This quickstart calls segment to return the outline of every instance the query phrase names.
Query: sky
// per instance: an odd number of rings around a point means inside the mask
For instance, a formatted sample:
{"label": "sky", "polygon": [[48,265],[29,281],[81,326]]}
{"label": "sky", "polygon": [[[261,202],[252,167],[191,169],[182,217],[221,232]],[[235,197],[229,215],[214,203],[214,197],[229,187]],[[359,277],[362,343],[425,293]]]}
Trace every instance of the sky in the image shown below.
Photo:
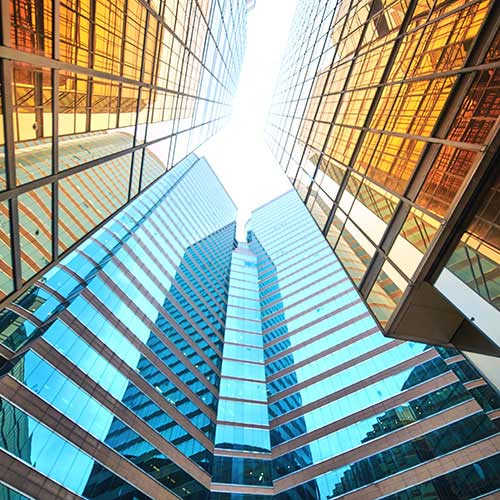
{"label": "sky", "polygon": [[248,13],[247,47],[231,121],[222,131],[200,148],[197,152],[200,156],[205,156],[238,207],[238,225],[237,236],[239,240],[245,240],[244,226],[252,210],[291,189],[291,185],[274,158],[264,140],[264,129],[274,87],[286,46],[296,4],[296,0],[257,0],[255,9]]}

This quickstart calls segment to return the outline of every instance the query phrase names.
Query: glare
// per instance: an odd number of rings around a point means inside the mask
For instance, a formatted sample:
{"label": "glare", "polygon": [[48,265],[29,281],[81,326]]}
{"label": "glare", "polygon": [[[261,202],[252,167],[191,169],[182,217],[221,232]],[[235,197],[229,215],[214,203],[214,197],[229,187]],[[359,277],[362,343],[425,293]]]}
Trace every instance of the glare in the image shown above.
{"label": "glare", "polygon": [[256,8],[248,14],[248,31],[247,48],[237,93],[235,97],[232,118],[228,126],[198,150],[198,154],[206,157],[238,208],[238,239],[244,239],[244,226],[252,210],[291,189],[291,185],[274,158],[264,139],[264,128],[281,62],[286,45],[296,4],[296,0],[257,0]]}

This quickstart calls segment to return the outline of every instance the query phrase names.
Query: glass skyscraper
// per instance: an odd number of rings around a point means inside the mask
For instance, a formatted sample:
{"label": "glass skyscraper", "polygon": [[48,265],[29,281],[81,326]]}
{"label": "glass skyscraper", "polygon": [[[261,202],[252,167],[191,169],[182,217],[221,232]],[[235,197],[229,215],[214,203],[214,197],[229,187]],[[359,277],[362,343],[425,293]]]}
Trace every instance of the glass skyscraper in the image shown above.
{"label": "glass skyscraper", "polygon": [[0,497],[12,500],[31,498],[246,500],[324,500],[338,498],[472,498],[493,493],[500,488],[499,436],[500,397],[458,351],[387,338],[382,334],[358,292],[294,190],[255,210],[247,224],[247,242],[236,242],[236,208],[206,161],[191,154],[147,189],[62,260],[0,314],[1,348],[5,358],[0,375]]}
{"label": "glass skyscraper", "polygon": [[500,280],[499,205],[500,79],[500,11],[498,1],[342,0],[336,1],[299,1],[288,48],[280,72],[268,124],[269,144],[278,160],[384,331],[390,336],[445,345],[451,343],[464,350],[499,385],[498,357],[500,353],[499,312]]}
{"label": "glass skyscraper", "polygon": [[208,498],[213,462],[213,449],[231,255],[234,244],[236,208],[206,162],[191,154],[55,266],[0,315],[2,352],[8,360],[3,364],[0,385],[1,408],[0,481],[32,498]]}
{"label": "glass skyscraper", "polygon": [[456,498],[471,498],[499,489],[498,424],[499,396],[458,351],[391,339],[384,336],[370,314],[362,298],[295,192],[289,192],[254,212],[249,223],[249,244],[257,257],[271,453],[269,482],[276,500],[293,499]]}
{"label": "glass skyscraper", "polygon": [[243,242],[236,239],[236,206],[207,161],[192,152],[226,122],[242,61],[249,0],[78,0],[8,0],[0,2],[0,159],[0,454],[0,500],[175,500],[325,500],[494,499],[500,492],[500,395],[488,379],[497,376],[490,358],[475,358],[481,372],[454,345],[482,356],[495,354],[498,287],[497,202],[498,90],[500,3],[491,1],[300,0],[269,123],[271,146],[295,187],[252,212]]}
{"label": "glass skyscraper", "polygon": [[52,263],[58,260],[94,229],[222,127],[229,115],[232,98],[236,88],[245,48],[247,0],[116,0],[8,0],[1,3],[0,19],[0,300],[21,294]]}

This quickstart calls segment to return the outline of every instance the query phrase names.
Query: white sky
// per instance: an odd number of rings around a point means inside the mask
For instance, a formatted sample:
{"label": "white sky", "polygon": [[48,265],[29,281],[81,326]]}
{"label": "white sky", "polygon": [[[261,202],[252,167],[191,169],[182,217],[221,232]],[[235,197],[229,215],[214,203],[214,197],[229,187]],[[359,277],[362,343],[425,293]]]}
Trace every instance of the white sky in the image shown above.
{"label": "white sky", "polygon": [[252,210],[292,188],[264,141],[264,128],[280,64],[286,45],[297,0],[257,0],[256,8],[248,13],[248,31],[247,48],[237,93],[234,104],[233,117],[229,125],[196,152],[201,156],[205,156],[238,207],[238,239],[245,240],[244,226]]}

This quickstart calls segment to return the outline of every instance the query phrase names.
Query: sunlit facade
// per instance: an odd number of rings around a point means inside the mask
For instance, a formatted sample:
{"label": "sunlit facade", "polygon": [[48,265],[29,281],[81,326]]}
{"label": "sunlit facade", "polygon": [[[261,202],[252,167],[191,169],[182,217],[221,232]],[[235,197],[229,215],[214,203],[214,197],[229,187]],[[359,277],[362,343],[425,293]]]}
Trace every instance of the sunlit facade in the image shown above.
{"label": "sunlit facade", "polygon": [[245,46],[247,1],[243,0],[154,0],[108,0],[59,2],[55,0],[9,0],[1,3],[0,47],[0,301],[13,293],[17,295],[42,274],[47,265],[55,261],[161,175],[210,137],[225,124],[237,84]]}
{"label": "sunlit facade", "polygon": [[[441,344],[453,343],[461,349],[499,355],[500,290],[499,195],[500,40],[500,17],[498,1],[392,1],[364,0],[329,2],[299,0],[289,45],[281,67],[268,124],[268,144],[385,332],[392,336]],[[498,359],[488,374],[498,379]]]}

